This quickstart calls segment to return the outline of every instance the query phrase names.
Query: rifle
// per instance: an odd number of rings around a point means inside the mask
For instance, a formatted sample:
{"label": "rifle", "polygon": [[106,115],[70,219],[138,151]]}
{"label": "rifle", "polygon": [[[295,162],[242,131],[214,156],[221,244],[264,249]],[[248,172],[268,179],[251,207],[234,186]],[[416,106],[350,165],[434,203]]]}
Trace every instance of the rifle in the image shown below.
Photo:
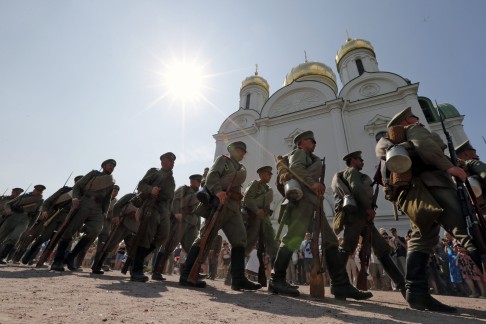
{"label": "rifle", "polygon": [[[362,244],[359,252],[360,266],[360,270],[358,274],[356,288],[364,291],[368,290],[368,281],[367,279],[368,275],[367,271],[371,254],[372,236],[372,231],[371,229],[374,225],[372,221],[367,221],[366,228],[364,236],[362,238]],[[372,208],[376,209],[377,205],[376,204],[379,192],[379,183],[381,176],[380,164],[377,169],[374,178],[374,182],[370,185],[375,186],[374,191],[372,202]]]}
{"label": "rifle", "polygon": [[[454,177],[456,183],[458,199],[460,204],[462,213],[465,218],[468,236],[473,240],[481,255],[481,261],[483,269],[483,272],[486,272],[486,240],[485,236],[486,230],[486,221],[485,221],[471,187],[467,179],[465,183],[456,177]],[[458,166],[459,165],[451,137],[445,126],[443,114],[439,108],[436,101],[436,106],[440,119],[443,131],[446,137],[451,160],[454,166]]]}
{"label": "rifle", "polygon": [[[322,262],[319,253],[319,236],[322,231],[322,224],[324,215],[323,208],[323,196],[317,196],[318,205],[314,214],[314,222],[311,245],[311,250],[313,258],[312,265],[310,273],[310,296],[316,298],[323,298],[325,293],[324,282],[322,271]],[[325,158],[323,158],[319,183],[324,184],[325,170],[326,169],[325,162]],[[322,252],[324,255],[324,250]]]}
{"label": "rifle", "polygon": [[263,221],[260,222],[259,230],[259,234],[257,250],[257,256],[259,261],[258,278],[258,283],[260,283],[262,287],[266,287],[267,285],[267,278],[265,268],[264,260],[263,256],[265,253],[264,235],[263,228]]}
{"label": "rifle", "polygon": [[172,221],[171,231],[169,235],[169,240],[165,243],[163,252],[162,257],[157,266],[154,270],[159,273],[164,273],[169,256],[171,255],[177,245],[180,241],[181,226],[183,221],[183,218],[180,222],[174,218]]}
{"label": "rifle", "polygon": [[[187,281],[195,285],[199,278],[199,272],[202,264],[203,264],[212,245],[212,242],[217,234],[217,231],[214,230],[219,222],[219,215],[223,213],[226,209],[227,204],[222,204],[218,199],[218,205],[213,213],[214,205],[209,217],[206,219],[207,225],[205,224],[203,233],[201,233],[200,245],[200,249],[197,256],[196,260],[192,267],[189,275]],[[227,188],[226,193],[229,193],[237,174],[235,172],[235,175],[230,183]]]}

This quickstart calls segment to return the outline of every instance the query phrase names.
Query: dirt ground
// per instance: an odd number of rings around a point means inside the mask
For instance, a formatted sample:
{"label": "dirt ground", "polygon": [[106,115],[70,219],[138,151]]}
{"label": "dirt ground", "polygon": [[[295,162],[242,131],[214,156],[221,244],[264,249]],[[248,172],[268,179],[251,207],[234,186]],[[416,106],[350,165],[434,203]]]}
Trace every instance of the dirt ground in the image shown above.
{"label": "dirt ground", "polygon": [[452,315],[412,310],[408,309],[399,293],[376,291],[372,300],[360,302],[335,300],[326,288],[326,297],[322,300],[314,300],[308,296],[308,286],[300,287],[301,297],[295,298],[269,294],[265,288],[257,292],[237,292],[224,285],[222,280],[208,281],[208,287],[204,289],[191,289],[178,287],[178,275],[166,276],[168,280],[162,283],[158,282],[138,283],[129,282],[128,278],[117,271],[112,271],[102,276],[90,274],[86,268],[83,272],[56,272],[19,265],[8,265],[0,267],[0,323],[214,323],[394,323],[465,323],[486,322],[486,299],[437,296],[440,301],[459,307],[459,314]]}

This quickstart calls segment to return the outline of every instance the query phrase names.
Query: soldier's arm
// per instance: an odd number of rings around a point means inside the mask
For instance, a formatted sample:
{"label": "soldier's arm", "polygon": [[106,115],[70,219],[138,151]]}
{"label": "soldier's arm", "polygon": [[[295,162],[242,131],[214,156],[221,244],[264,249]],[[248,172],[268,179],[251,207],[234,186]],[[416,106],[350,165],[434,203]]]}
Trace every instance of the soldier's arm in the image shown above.
{"label": "soldier's arm", "polygon": [[412,142],[415,148],[415,152],[421,159],[425,164],[434,166],[440,170],[445,171],[454,166],[450,160],[446,156],[437,142],[433,140],[430,132],[425,128],[419,125],[409,127],[407,131],[407,136],[408,140]]}
{"label": "soldier's arm", "polygon": [[476,160],[468,160],[467,162],[466,160],[466,165],[470,174],[474,175],[478,175],[483,181],[483,183],[486,183],[486,164],[480,161]]}
{"label": "soldier's arm", "polygon": [[246,189],[244,195],[243,202],[246,207],[247,208],[254,213],[256,213],[259,208],[258,207],[256,203],[256,199],[258,190],[258,186],[259,182],[257,181],[253,181]]}
{"label": "soldier's arm", "polygon": [[107,189],[107,193],[105,195],[104,199],[102,203],[102,213],[106,215],[106,217],[108,216],[107,214],[109,210],[109,208],[111,201],[111,196],[113,189],[114,184]]}
{"label": "soldier's arm", "polygon": [[61,195],[65,192],[65,187],[58,189],[54,194],[53,194],[45,200],[41,207],[40,211],[42,212],[47,211],[52,208],[54,203],[59,197]]}
{"label": "soldier's arm", "polygon": [[223,156],[219,156],[216,160],[214,164],[212,166],[208,174],[206,181],[206,186],[212,194],[216,195],[216,194],[223,191],[223,189],[221,185],[220,179],[224,173],[225,169],[226,161],[227,157]]}
{"label": "soldier's arm", "polygon": [[94,170],[87,174],[77,182],[75,184],[73,187],[72,195],[73,199],[78,199],[78,200],[82,197],[83,191],[86,186],[89,182],[95,175],[98,172]]}
{"label": "soldier's arm", "polygon": [[182,186],[177,189],[174,194],[174,199],[173,199],[171,207],[173,215],[174,214],[182,214],[183,208],[184,188],[185,190],[184,186]]}
{"label": "soldier's arm", "polygon": [[138,185],[138,191],[144,193],[142,194],[148,195],[151,193],[155,179],[157,178],[157,170],[156,168],[152,168],[147,171],[147,172]]}
{"label": "soldier's arm", "polygon": [[307,155],[304,150],[298,149],[289,157],[289,168],[294,177],[301,182],[307,184],[310,188],[315,182],[306,169],[306,163]]}
{"label": "soldier's arm", "polygon": [[22,195],[19,196],[5,203],[4,208],[4,212],[8,215],[12,213],[12,206],[13,206],[21,199]]}
{"label": "soldier's arm", "polygon": [[366,193],[369,191],[369,188],[366,188],[363,182],[360,174],[358,170],[354,168],[348,168],[343,175],[344,179],[348,182],[350,189],[359,206],[364,209],[368,209],[372,207],[371,205],[371,201]]}
{"label": "soldier's arm", "polygon": [[120,217],[123,210],[123,209],[135,195],[136,194],[131,193],[129,194],[127,194],[120,198],[115,204],[113,208],[113,217]]}

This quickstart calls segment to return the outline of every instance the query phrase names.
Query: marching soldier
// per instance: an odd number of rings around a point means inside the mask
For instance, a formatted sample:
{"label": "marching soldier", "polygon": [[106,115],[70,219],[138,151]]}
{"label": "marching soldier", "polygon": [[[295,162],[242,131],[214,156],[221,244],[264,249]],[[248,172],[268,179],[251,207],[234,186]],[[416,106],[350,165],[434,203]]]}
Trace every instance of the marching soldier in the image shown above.
{"label": "marching soldier", "polygon": [[132,204],[131,199],[137,195],[134,193],[129,193],[120,198],[113,206],[111,221],[115,227],[114,229],[102,250],[96,252],[96,254],[94,258],[95,262],[92,267],[92,274],[104,274],[102,267],[103,261],[112,253],[122,240],[125,242],[128,252],[132,247],[132,243],[139,226],[139,222],[136,216],[137,208]]}
{"label": "marching soldier", "polygon": [[4,211],[4,205],[9,201],[14,199],[20,195],[24,190],[20,188],[15,188],[11,190],[11,195],[4,195],[0,197],[0,226],[2,225],[6,217],[5,218]]}
{"label": "marching soldier", "polygon": [[[316,142],[312,131],[306,131],[294,137],[294,144],[298,147],[289,154],[289,170],[293,176],[300,184],[303,194],[301,199],[292,203],[290,210],[285,210],[285,221],[288,225],[288,232],[283,238],[278,250],[274,266],[274,271],[270,280],[268,289],[270,292],[294,296],[300,296],[297,287],[286,282],[286,271],[294,251],[299,249],[300,244],[306,232],[318,203],[318,197],[323,195],[325,191],[325,186],[319,182],[321,167],[321,159],[313,154]],[[342,299],[351,298],[359,300],[367,299],[372,297],[372,293],[360,291],[350,284],[348,275],[345,269],[345,264],[340,256],[338,248],[338,240],[326,220],[322,221],[324,254],[331,281],[331,292],[337,298]]]}
{"label": "marching soldier", "polygon": [[[58,271],[64,271],[63,260],[67,265],[68,269],[72,271],[77,271],[75,260],[78,254],[98,236],[102,229],[104,218],[109,208],[112,193],[115,182],[112,173],[116,166],[116,161],[112,159],[107,159],[101,165],[102,171],[93,170],[87,174],[77,182],[75,184],[72,191],[72,200],[71,217],[58,244],[57,251],[55,255],[51,270]],[[84,223],[84,234],[76,245],[68,255],[64,258],[66,250],[74,235],[78,231],[83,227]]]}
{"label": "marching soldier", "polygon": [[[462,168],[454,166],[444,154],[441,147],[434,139],[429,131],[419,123],[419,118],[413,115],[410,106],[393,117],[387,126],[388,129],[395,126],[404,126],[406,141],[412,143],[413,148],[409,148],[412,162],[412,178],[408,185],[395,187],[396,193],[395,198],[400,208],[412,220],[412,233],[408,245],[406,279],[406,299],[409,305],[413,309],[436,311],[441,312],[457,312],[456,308],[445,305],[435,299],[430,295],[428,281],[428,266],[429,256],[436,245],[441,226],[459,240],[472,256],[477,256],[478,252],[467,233],[465,221],[459,204],[455,184],[451,181],[451,176],[456,177],[462,181],[466,181],[466,173]],[[394,144],[383,137],[377,144],[376,152],[378,157],[385,160],[386,149]]]}
{"label": "marching soldier", "polygon": [[476,151],[469,141],[465,141],[465,142],[456,147],[455,150],[457,157],[464,162],[467,171],[469,175],[474,176],[477,180],[478,178],[481,185],[482,194],[480,203],[482,207],[486,204],[486,164],[479,160],[479,156],[477,155]]}
{"label": "marching soldier", "polygon": [[[232,290],[256,290],[261,288],[261,285],[248,280],[245,275],[245,262],[246,232],[240,210],[242,197],[241,190],[241,184],[246,180],[246,169],[240,162],[246,153],[246,144],[239,141],[230,144],[227,148],[230,155],[229,157],[223,155],[218,157],[210,169],[206,179],[205,185],[209,192],[216,196],[224,207],[218,218],[218,223],[213,230],[216,234],[221,228],[232,245],[231,256],[231,262]],[[193,244],[188,253],[185,266],[181,272],[179,284],[183,286],[194,286],[200,288],[206,287],[206,282],[198,279],[195,284],[188,281],[188,277],[200,251],[201,233],[205,233],[206,223],[201,230],[199,236]],[[228,189],[231,183],[231,187],[228,191]]]}
{"label": "marching soldier", "polygon": [[[375,216],[375,212],[373,204],[373,181],[369,176],[361,172],[364,165],[364,161],[361,155],[361,151],[356,151],[346,155],[342,158],[346,163],[347,168],[342,174],[342,176],[338,175],[354,198],[357,204],[357,209],[353,212],[346,212],[344,219],[344,228],[343,239],[340,245],[339,251],[342,258],[342,262],[346,263],[350,255],[353,255],[356,250],[360,236],[364,237],[369,226],[371,231],[371,243],[374,253],[378,258],[387,274],[395,283],[397,287],[405,298],[405,280],[403,275],[392,260],[390,256],[391,250],[390,246],[372,223]],[[333,195],[339,195],[342,200],[339,190]]]}
{"label": "marching soldier", "polygon": [[[40,220],[43,224],[39,224],[42,228],[39,236],[32,237],[33,243],[29,249],[22,258],[22,263],[27,264],[36,256],[42,244],[50,239],[54,233],[64,221],[71,207],[72,197],[72,187],[64,186],[58,190],[43,202],[40,212]],[[80,180],[83,176],[76,176],[74,179],[74,183]]]}
{"label": "marching soldier", "polygon": [[[184,251],[188,251],[198,235],[199,216],[195,215],[194,212],[195,207],[198,202],[196,194],[200,187],[202,178],[202,175],[194,174],[189,177],[190,182],[190,186],[185,185],[180,187],[175,191],[171,209],[173,217],[171,221],[170,237],[165,244],[160,250],[156,257],[154,268],[151,279],[160,281],[165,279],[159,271],[157,270],[162,259],[169,257],[180,242]],[[168,252],[167,256],[163,255]]]}
{"label": "marching soldier", "polygon": [[43,202],[42,193],[46,188],[44,185],[36,185],[31,193],[25,194],[7,202],[4,206],[4,214],[6,218],[0,228],[0,244],[3,244],[3,248],[0,252],[0,264],[7,264],[4,260],[15,245],[28,226],[30,218],[36,217]]}
{"label": "marching soldier", "polygon": [[151,168],[139,183],[138,188],[139,192],[146,197],[151,197],[144,200],[143,204],[138,211],[140,219],[140,226],[137,232],[134,245],[131,251],[136,251],[133,257],[133,265],[131,271],[131,281],[146,282],[149,278],[143,274],[143,268],[145,257],[157,249],[166,242],[169,235],[170,223],[170,208],[172,200],[174,196],[175,184],[173,176],[173,169],[176,156],[171,152],[167,152],[160,156],[161,164],[161,169]]}

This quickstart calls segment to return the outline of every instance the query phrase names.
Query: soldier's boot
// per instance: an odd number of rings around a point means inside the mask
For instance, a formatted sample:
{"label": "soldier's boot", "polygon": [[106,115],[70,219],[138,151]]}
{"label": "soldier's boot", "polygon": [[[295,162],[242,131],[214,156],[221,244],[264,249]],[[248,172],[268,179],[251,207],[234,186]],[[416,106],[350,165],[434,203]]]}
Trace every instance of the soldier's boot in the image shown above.
{"label": "soldier's boot", "polygon": [[328,269],[331,280],[331,293],[338,299],[346,300],[346,298],[352,298],[358,300],[363,300],[371,298],[373,296],[371,292],[367,291],[362,291],[356,288],[351,284],[345,267],[347,265],[342,261],[345,259],[343,255],[348,253],[339,250],[337,246],[331,246],[325,250],[325,256]]}
{"label": "soldier's boot", "polygon": [[15,252],[12,257],[11,259],[14,264],[19,264],[22,257],[25,254],[26,250],[27,249],[21,248],[19,246],[19,248],[15,250]]}
{"label": "soldier's boot", "polygon": [[130,273],[131,277],[130,278],[131,281],[140,282],[144,282],[148,281],[149,277],[145,276],[143,271],[144,267],[144,261],[147,254],[148,249],[144,247],[138,246],[136,253],[136,254],[133,259],[132,267]]}
{"label": "soldier's boot", "polygon": [[14,248],[11,249],[7,255],[5,259],[7,260],[5,261],[12,261],[14,264],[13,258],[17,250],[14,244]]}
{"label": "soldier's boot", "polygon": [[98,274],[102,275],[104,274],[104,270],[102,268],[103,263],[105,260],[108,254],[109,253],[103,253],[100,257],[99,261],[98,259],[97,261],[96,254],[94,259],[95,261],[91,268],[93,274]]}
{"label": "soldier's boot", "polygon": [[0,252],[0,264],[5,264],[7,263],[5,259],[13,249],[14,248],[14,244],[5,244]]}
{"label": "soldier's boot", "polygon": [[257,290],[261,288],[261,284],[250,281],[245,275],[245,247],[234,247],[231,251],[231,276],[232,280],[231,287],[232,289],[237,291],[242,290]]}
{"label": "soldier's boot", "polygon": [[61,239],[58,244],[56,253],[54,257],[53,262],[50,268],[50,270],[57,271],[64,271],[63,261],[65,258],[66,251],[69,245],[70,241],[70,240]]}
{"label": "soldier's boot", "polygon": [[227,271],[225,279],[224,284],[228,286],[231,286],[232,281],[231,276],[231,271],[232,267],[231,262],[228,268],[228,271]]}
{"label": "soldier's boot", "polygon": [[78,267],[78,264],[76,264],[76,258],[80,252],[84,250],[90,243],[91,245],[91,240],[86,237],[87,236],[83,236],[78,242],[71,252],[69,252],[64,261],[66,264],[69,270],[74,271],[82,271],[82,269]]}
{"label": "soldier's boot", "polygon": [[470,251],[468,249],[468,254],[469,254],[471,258],[475,263],[480,270],[483,271],[483,267],[481,254],[478,249],[475,249]]}
{"label": "soldier's boot", "polygon": [[290,285],[286,280],[286,273],[289,262],[292,256],[293,252],[286,247],[280,247],[277,254],[274,264],[274,271],[272,274],[268,284],[268,291],[275,294],[290,295],[288,296],[298,297],[300,294],[296,286]]}
{"label": "soldier's boot", "polygon": [[378,258],[381,263],[382,264],[385,271],[390,278],[395,284],[397,289],[401,292],[402,296],[406,299],[406,293],[405,280],[404,276],[388,254]]}
{"label": "soldier's boot", "polygon": [[151,279],[153,280],[160,281],[164,281],[167,279],[165,278],[164,278],[161,272],[157,269],[159,266],[160,262],[161,262],[164,255],[164,252],[158,252],[153,265],[153,269]]}
{"label": "soldier's boot", "polygon": [[38,240],[34,241],[30,248],[24,255],[21,261],[24,265],[29,264],[38,252],[43,242],[37,241]]}
{"label": "soldier's boot", "polygon": [[407,259],[406,263],[407,267],[406,274],[406,299],[411,309],[435,311],[438,312],[453,313],[457,312],[457,309],[441,303],[430,295],[428,280],[429,275],[427,270],[428,268],[429,254],[417,251],[412,251],[407,253]]}
{"label": "soldier's boot", "polygon": [[179,285],[183,286],[187,286],[199,288],[204,288],[206,287],[206,283],[205,281],[198,278],[195,283],[189,282],[188,279],[190,273],[192,268],[193,267],[198,255],[200,250],[200,246],[194,245],[192,245],[188,253],[185,264],[181,272],[179,280]]}

